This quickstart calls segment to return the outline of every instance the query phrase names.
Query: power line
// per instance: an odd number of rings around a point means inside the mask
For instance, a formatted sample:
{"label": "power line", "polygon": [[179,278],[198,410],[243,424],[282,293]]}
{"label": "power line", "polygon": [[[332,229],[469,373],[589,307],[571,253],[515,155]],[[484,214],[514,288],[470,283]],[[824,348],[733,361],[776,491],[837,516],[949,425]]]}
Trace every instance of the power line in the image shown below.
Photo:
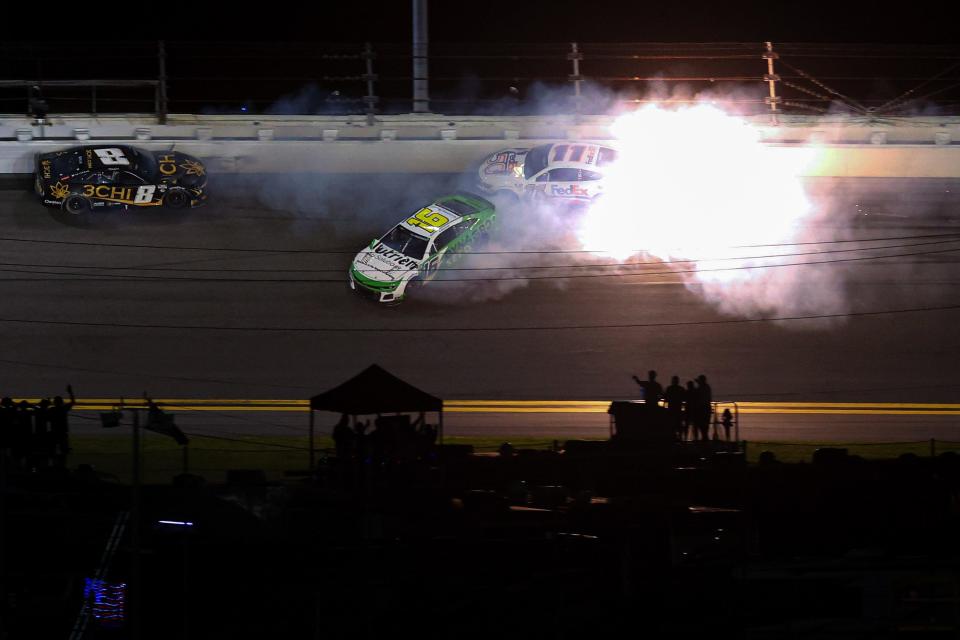
{"label": "power line", "polygon": [[[118,271],[182,272],[201,273],[340,273],[344,270],[342,266],[310,269],[238,268],[187,268],[156,266],[121,266],[67,265],[40,263],[8,263],[0,262],[0,271],[24,272],[20,270],[1,268],[6,267],[43,268]],[[656,264],[685,264],[703,262],[769,259],[787,257],[882,250],[953,243],[960,242],[960,237],[948,240],[869,247],[860,247],[845,249],[828,249],[816,251],[742,256],[712,257],[661,260]],[[497,267],[444,267],[443,271],[487,271],[529,269],[565,269],[644,267],[657,265],[647,262],[618,262],[610,263],[542,265],[528,265]],[[139,276],[118,276],[114,274],[92,274],[93,276],[110,277],[141,277]],[[476,255],[472,252],[455,255]],[[73,275],[66,271],[65,275]]]}
{"label": "power line", "polygon": [[769,317],[645,323],[510,326],[474,327],[338,327],[226,326],[158,324],[147,324],[6,318],[0,318],[2,323],[50,326],[69,326],[134,329],[142,330],[146,329],[235,332],[284,333],[356,333],[360,334],[381,333],[477,333],[585,330],[653,328],[748,324],[882,316],[902,314],[953,311],[960,310],[960,304],[939,306],[921,307],[843,313]]}
{"label": "power line", "polygon": [[[550,275],[507,275],[492,277],[440,278],[430,281],[434,283],[494,282],[508,281],[571,280],[589,278],[613,278],[725,272],[819,265],[944,254],[958,252],[960,248],[948,249],[821,260],[727,267],[682,269],[623,273],[611,271],[601,273]],[[342,284],[347,281],[343,278],[287,278],[181,277],[114,274],[84,274],[30,270],[0,269],[0,272],[58,276],[75,276],[77,280],[90,283],[123,281],[246,284]],[[515,267],[518,271],[524,267]]]}
{"label": "power line", "polygon": [[[357,254],[357,249],[291,249],[269,248],[244,248],[197,246],[154,245],[142,244],[93,242],[7,237],[0,237],[0,242],[10,242],[78,246],[166,250],[253,253],[299,254],[325,255],[348,254]],[[828,240],[820,241],[773,243],[744,245],[734,245],[727,248],[754,248],[827,244],[897,240],[956,237],[960,236],[960,232],[932,234],[861,239]],[[530,254],[605,253],[603,250],[569,249],[543,249],[545,250],[481,251],[470,252],[470,255]],[[630,250],[639,253],[649,249],[639,248]]]}

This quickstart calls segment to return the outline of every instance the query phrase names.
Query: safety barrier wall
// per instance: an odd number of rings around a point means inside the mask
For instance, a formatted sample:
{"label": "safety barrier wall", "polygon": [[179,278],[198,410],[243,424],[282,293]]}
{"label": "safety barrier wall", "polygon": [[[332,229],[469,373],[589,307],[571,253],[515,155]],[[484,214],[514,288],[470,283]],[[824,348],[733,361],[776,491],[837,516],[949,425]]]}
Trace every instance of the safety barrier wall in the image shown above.
{"label": "safety barrier wall", "polygon": [[[380,117],[371,125],[361,116],[292,116],[258,120],[227,116],[172,116],[167,125],[156,125],[147,118],[123,117],[101,118],[59,116],[40,126],[23,117],[0,117],[0,174],[27,174],[33,171],[33,156],[38,153],[84,143],[125,143],[156,150],[177,149],[205,159],[212,173],[454,173],[467,170],[487,154],[511,146],[530,146],[548,141],[578,139],[609,140],[611,117],[601,116],[576,118],[572,116],[448,119],[433,115]],[[767,118],[754,118],[763,139],[783,154],[808,153],[812,146],[816,151],[804,174],[811,176],[910,178],[960,178],[960,118],[907,118],[877,124],[841,118],[809,118],[793,116],[771,126]]]}

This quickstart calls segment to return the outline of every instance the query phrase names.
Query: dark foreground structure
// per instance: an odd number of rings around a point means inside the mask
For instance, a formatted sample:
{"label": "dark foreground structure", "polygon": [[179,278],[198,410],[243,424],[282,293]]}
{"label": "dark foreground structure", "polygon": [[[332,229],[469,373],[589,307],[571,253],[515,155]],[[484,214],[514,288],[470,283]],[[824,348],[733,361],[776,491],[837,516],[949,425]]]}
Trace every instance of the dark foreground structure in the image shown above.
{"label": "dark foreground structure", "polygon": [[[957,540],[960,533],[960,459],[955,455],[867,462],[838,449],[819,450],[812,464],[780,464],[769,455],[749,466],[735,442],[678,442],[656,407],[634,406],[616,408],[614,435],[608,442],[571,441],[554,451],[515,450],[505,445],[497,454],[475,454],[465,446],[382,447],[321,458],[313,471],[268,484],[257,470],[230,471],[224,484],[207,484],[196,476],[180,475],[168,486],[144,486],[140,491],[100,478],[92,468],[5,472],[3,478],[3,638],[370,638],[409,633],[419,637],[510,638],[702,637],[706,633],[747,638],[822,637],[955,637],[960,629]],[[411,425],[395,417],[382,422],[385,434]]]}

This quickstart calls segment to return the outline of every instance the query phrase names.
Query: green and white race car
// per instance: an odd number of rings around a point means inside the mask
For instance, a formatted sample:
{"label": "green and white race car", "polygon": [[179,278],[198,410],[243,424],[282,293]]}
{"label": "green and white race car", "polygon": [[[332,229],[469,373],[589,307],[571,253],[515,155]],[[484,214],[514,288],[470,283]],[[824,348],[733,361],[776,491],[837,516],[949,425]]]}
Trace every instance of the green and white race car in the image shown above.
{"label": "green and white race car", "polygon": [[375,239],[355,257],[349,270],[349,281],[352,289],[379,302],[396,303],[405,298],[411,289],[434,278],[442,264],[452,262],[458,253],[465,253],[473,242],[484,234],[494,222],[496,217],[494,205],[482,198],[471,194],[458,194],[443,197],[422,208],[398,224],[380,239]]}

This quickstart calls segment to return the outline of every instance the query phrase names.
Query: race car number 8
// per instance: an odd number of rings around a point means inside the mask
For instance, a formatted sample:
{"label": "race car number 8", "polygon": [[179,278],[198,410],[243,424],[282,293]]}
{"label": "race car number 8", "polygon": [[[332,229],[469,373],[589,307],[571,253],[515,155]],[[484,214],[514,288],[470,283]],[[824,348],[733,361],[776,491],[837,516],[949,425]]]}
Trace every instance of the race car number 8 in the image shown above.
{"label": "race car number 8", "polygon": [[129,161],[124,155],[123,150],[118,148],[101,148],[94,151],[102,164],[108,166],[125,165],[129,165]]}
{"label": "race car number 8", "polygon": [[448,222],[448,218],[437,212],[424,208],[412,217],[407,220],[408,224],[418,226],[430,232],[434,232]]}
{"label": "race car number 8", "polygon": [[139,187],[138,188],[134,200],[134,204],[148,203],[152,201],[154,193],[156,189],[156,185],[144,185]]}

